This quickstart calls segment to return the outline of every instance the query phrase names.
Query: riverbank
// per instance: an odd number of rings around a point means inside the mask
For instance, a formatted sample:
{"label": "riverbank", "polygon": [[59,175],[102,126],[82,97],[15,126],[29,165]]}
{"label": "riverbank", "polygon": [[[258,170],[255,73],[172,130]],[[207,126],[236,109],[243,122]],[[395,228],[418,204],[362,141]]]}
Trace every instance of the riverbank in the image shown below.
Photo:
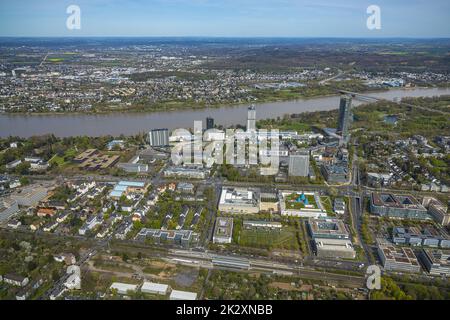
{"label": "riverbank", "polygon": [[[228,102],[213,104],[197,104],[189,102],[175,102],[159,103],[155,105],[163,105],[165,107],[120,109],[114,110],[89,110],[85,111],[51,112],[0,112],[0,114],[11,115],[43,116],[52,115],[102,115],[128,113],[133,114],[151,113],[158,112],[170,112],[192,110],[200,110],[216,108],[231,108],[254,104],[257,107],[262,104],[303,100],[317,98],[324,98],[336,96],[339,90],[335,90],[335,92],[326,94],[302,94],[297,97],[293,98],[289,96],[281,97],[277,96],[273,96],[246,103],[228,103]],[[381,88],[379,89],[365,90],[359,93],[366,94],[385,92],[392,90],[397,90],[400,88]],[[412,89],[425,89],[436,88],[438,87],[412,87]],[[174,104],[178,105],[175,107],[169,107]],[[401,88],[407,90],[411,88]]]}
{"label": "riverbank", "polygon": [[[0,136],[14,136],[27,137],[46,134],[53,134],[60,137],[77,136],[129,135],[145,132],[153,128],[166,128],[170,129],[183,128],[192,128],[195,121],[201,121],[205,124],[206,117],[214,117],[216,125],[222,125],[226,127],[234,125],[246,125],[248,103],[241,105],[231,105],[214,108],[192,109],[184,110],[147,112],[123,112],[99,114],[36,114],[32,115],[20,114],[0,114]],[[257,120],[282,117],[286,114],[292,114],[306,112],[337,110],[339,106],[339,95],[331,95],[329,96],[278,102],[258,103],[256,115]],[[450,88],[415,88],[407,89],[396,89],[369,94],[376,98],[389,100],[400,99],[406,97],[428,97],[446,95],[450,95]],[[366,103],[355,99],[352,105],[357,106]]]}

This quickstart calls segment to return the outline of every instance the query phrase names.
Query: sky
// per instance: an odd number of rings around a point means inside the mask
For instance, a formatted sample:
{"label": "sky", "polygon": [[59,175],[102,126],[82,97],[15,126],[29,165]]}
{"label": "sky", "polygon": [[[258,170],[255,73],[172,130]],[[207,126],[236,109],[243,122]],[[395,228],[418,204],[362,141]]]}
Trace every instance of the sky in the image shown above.
{"label": "sky", "polygon": [[[450,0],[444,0],[288,0],[57,0],[0,0],[0,36],[203,36],[226,37],[450,37]],[[70,30],[65,26],[69,15],[65,12],[69,5],[77,5],[81,10],[81,29]],[[366,11],[370,5],[378,5],[381,11],[381,29],[369,30],[365,24],[369,15]]]}

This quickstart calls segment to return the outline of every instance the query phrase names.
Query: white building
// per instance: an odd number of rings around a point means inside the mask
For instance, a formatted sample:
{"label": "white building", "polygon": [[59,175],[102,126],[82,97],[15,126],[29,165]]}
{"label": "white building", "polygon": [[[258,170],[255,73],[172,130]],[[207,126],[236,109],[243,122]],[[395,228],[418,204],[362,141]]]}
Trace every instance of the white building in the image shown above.
{"label": "white building", "polygon": [[352,244],[350,240],[346,239],[321,238],[320,238],[313,239],[315,245],[317,256],[320,257],[345,258],[355,259],[356,253]]}
{"label": "white building", "polygon": [[110,287],[110,290],[117,290],[117,293],[123,295],[125,295],[129,293],[130,292],[136,292],[138,285],[122,283],[118,282],[114,282]]}
{"label": "white building", "polygon": [[174,290],[173,289],[170,295],[170,300],[196,300],[197,296],[197,293],[184,291]]}
{"label": "white building", "polygon": [[222,190],[219,203],[219,211],[224,212],[240,214],[252,214],[260,212],[260,195],[259,190],[247,188],[243,188],[223,187]]}
{"label": "white building", "polygon": [[144,282],[141,288],[141,292],[145,293],[154,294],[165,295],[167,294],[169,290],[169,286],[165,284],[154,283],[150,282]]}

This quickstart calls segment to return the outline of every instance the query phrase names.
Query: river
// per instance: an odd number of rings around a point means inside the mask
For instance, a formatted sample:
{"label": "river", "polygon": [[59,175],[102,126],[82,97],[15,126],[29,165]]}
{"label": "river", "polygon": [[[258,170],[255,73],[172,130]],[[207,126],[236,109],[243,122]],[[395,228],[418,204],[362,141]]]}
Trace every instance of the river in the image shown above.
{"label": "river", "polygon": [[[192,128],[194,120],[202,120],[205,126],[206,117],[213,117],[216,124],[227,126],[234,124],[246,125],[247,105],[227,106],[197,110],[187,110],[141,113],[80,114],[31,115],[17,114],[0,114],[0,137],[13,136],[27,137],[52,133],[56,136],[61,137],[84,135],[93,136],[111,135],[116,136],[121,134],[130,135],[156,128]],[[299,113],[309,111],[320,111],[337,109],[339,104],[339,95],[334,96],[322,97],[279,102],[262,103],[256,105],[256,113],[257,119],[275,118],[286,114]],[[445,95],[450,95],[450,88],[412,88],[410,89],[397,89],[367,94],[374,97],[392,100],[396,98],[411,97],[427,97]],[[354,100],[352,105],[356,106],[365,103],[360,101]]]}

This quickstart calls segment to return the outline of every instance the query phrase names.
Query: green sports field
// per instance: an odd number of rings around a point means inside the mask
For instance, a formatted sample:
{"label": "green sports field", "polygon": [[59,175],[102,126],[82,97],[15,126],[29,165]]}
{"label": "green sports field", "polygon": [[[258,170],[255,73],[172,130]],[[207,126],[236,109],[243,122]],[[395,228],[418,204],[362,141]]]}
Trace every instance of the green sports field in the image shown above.
{"label": "green sports field", "polygon": [[284,227],[280,230],[261,230],[253,229],[251,230],[241,229],[239,233],[236,237],[239,245],[247,247],[268,248],[291,249],[298,249],[299,247],[296,234],[296,229],[293,227]]}

